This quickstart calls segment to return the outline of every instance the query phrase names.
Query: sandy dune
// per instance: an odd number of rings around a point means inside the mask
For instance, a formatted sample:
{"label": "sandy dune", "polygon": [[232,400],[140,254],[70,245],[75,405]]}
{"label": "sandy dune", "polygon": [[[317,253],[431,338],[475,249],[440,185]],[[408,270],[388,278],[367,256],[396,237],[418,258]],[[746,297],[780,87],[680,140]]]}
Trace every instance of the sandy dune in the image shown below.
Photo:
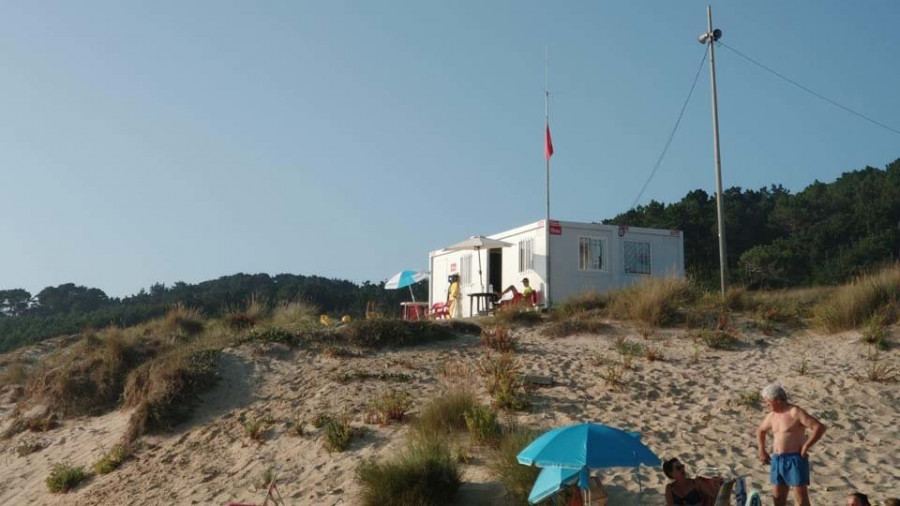
{"label": "sandy dune", "polygon": [[[353,411],[355,425],[363,425],[363,408],[374,395],[392,386],[411,392],[417,406],[425,403],[443,388],[438,373],[448,363],[473,363],[485,353],[475,337],[461,337],[452,341],[410,349],[370,353],[362,357],[330,358],[310,351],[255,345],[226,350],[222,358],[222,382],[207,395],[192,420],[172,434],[147,438],[135,457],[114,473],[95,477],[68,495],[51,495],[43,482],[52,463],[65,460],[87,467],[120,438],[128,413],[116,412],[98,417],[63,421],[62,427],[46,433],[24,433],[0,444],[0,504],[224,504],[230,501],[252,501],[261,497],[253,484],[270,464],[278,468],[280,490],[290,504],[357,504],[354,468],[365,458],[391,455],[403,442],[406,426],[373,427],[346,452],[331,454],[322,448],[317,430],[300,437],[289,434],[284,422],[326,411]],[[650,339],[663,348],[666,360],[658,362],[636,359],[621,388],[613,389],[599,376],[609,360],[622,360],[613,347],[616,335],[647,343],[631,327],[615,325],[605,334],[552,339],[541,336],[538,328],[517,330],[519,359],[526,373],[553,377],[557,384],[536,390],[530,412],[510,415],[522,424],[543,428],[589,420],[643,432],[643,440],[662,457],[679,456],[692,470],[705,465],[733,465],[754,487],[767,489],[767,469],[756,461],[753,430],[763,415],[762,407],[744,407],[735,403],[740,391],[756,390],[769,381],[780,380],[798,403],[829,426],[828,433],[811,454],[813,479],[811,494],[814,504],[838,504],[849,490],[861,489],[877,499],[900,494],[900,455],[895,451],[900,437],[898,386],[857,379],[866,365],[866,349],[855,332],[825,337],[804,330],[767,336],[745,329],[741,334],[742,346],[733,352],[700,348],[681,330],[662,330]],[[502,498],[502,490],[485,469],[477,448],[473,464],[465,466],[459,504],[495,504]],[[602,475],[613,504],[638,504],[636,475],[633,470],[609,470]],[[343,384],[335,380],[338,373],[356,370],[404,372],[412,376],[410,382],[354,381]],[[643,504],[663,504],[665,478],[660,470],[643,468],[639,473],[645,489]],[[249,441],[241,429],[244,420],[268,415],[275,420],[262,445]],[[19,458],[13,450],[21,439],[38,439],[49,445],[44,450]],[[6,405],[0,415],[0,426],[7,422],[12,406]],[[897,349],[884,353],[885,359],[897,362]],[[803,376],[797,371],[805,358],[810,370]]]}

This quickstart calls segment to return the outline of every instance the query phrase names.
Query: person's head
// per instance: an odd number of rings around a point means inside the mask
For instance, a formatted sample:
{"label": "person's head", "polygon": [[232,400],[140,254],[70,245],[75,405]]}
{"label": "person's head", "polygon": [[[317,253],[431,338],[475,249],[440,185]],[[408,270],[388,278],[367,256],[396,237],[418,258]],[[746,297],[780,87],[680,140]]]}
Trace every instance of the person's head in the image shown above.
{"label": "person's head", "polygon": [[528,287],[530,282],[528,278],[527,277],[522,279],[523,286]]}
{"label": "person's head", "polygon": [[787,405],[788,399],[787,393],[781,385],[777,383],[773,383],[768,385],[761,390],[761,396],[768,408],[772,411],[780,411]]}
{"label": "person's head", "polygon": [[848,495],[846,506],[871,506],[867,496],[860,492],[855,492]]}
{"label": "person's head", "polygon": [[449,282],[451,283],[458,282],[459,280],[459,275],[457,274],[451,274],[448,279]]}
{"label": "person's head", "polygon": [[677,480],[685,476],[685,469],[683,464],[676,458],[672,458],[667,460],[663,463],[663,471],[667,478],[674,480]]}

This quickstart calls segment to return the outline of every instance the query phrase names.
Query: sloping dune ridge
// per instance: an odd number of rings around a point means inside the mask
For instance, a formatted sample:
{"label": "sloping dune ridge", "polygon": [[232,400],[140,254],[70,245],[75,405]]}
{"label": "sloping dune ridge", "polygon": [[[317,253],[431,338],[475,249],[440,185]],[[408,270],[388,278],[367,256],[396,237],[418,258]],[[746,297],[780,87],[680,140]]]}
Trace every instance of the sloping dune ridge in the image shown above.
{"label": "sloping dune ridge", "polygon": [[[476,336],[461,336],[455,339],[406,349],[370,352],[344,358],[280,345],[251,343],[225,350],[220,359],[221,380],[204,398],[190,420],[164,436],[143,436],[134,456],[112,474],[94,476],[68,494],[51,494],[44,483],[52,464],[64,461],[87,468],[119,440],[127,424],[129,411],[116,411],[100,416],[63,420],[59,428],[39,433],[24,432],[0,443],[0,504],[96,505],[219,504],[260,501],[262,493],[254,485],[269,466],[276,467],[279,489],[288,504],[357,504],[360,496],[354,470],[365,459],[393,455],[403,443],[408,424],[365,425],[363,409],[374,396],[391,387],[412,395],[414,411],[442,391],[441,371],[449,364],[473,364],[485,353]],[[543,336],[541,326],[513,329],[518,342],[516,354],[525,374],[551,377],[554,383],[532,391],[529,411],[502,415],[504,420],[542,429],[583,421],[593,421],[643,433],[643,441],[662,458],[678,456],[691,471],[703,466],[733,466],[754,488],[763,489],[769,503],[767,468],[757,461],[753,431],[764,415],[763,406],[739,402],[740,393],[756,391],[769,382],[780,381],[795,401],[828,426],[827,434],[811,453],[812,473],[811,499],[814,504],[842,504],[847,493],[858,489],[877,499],[900,495],[900,408],[898,384],[872,382],[863,377],[867,363],[867,347],[859,341],[858,331],[825,336],[809,330],[783,330],[768,336],[749,328],[740,331],[741,344],[734,350],[715,350],[699,345],[682,329],[660,330],[647,340],[631,327],[612,322],[603,333],[555,339]],[[666,479],[660,469],[612,469],[601,473],[612,504],[638,504],[638,474],[644,488],[642,504],[663,504]],[[307,420],[325,411],[351,413],[353,424],[369,428],[346,452],[332,453],[323,448],[319,431],[308,425],[307,434],[298,436],[288,430],[287,421]],[[471,461],[465,465],[457,504],[503,504],[503,486],[490,474],[476,446]],[[614,341],[622,337],[644,344],[651,342],[663,352],[663,361],[636,357],[617,388],[601,377],[605,361],[619,360]],[[243,433],[245,421],[267,417],[273,422],[258,444]],[[404,373],[404,381],[389,377],[339,382],[339,375],[356,371]],[[24,440],[40,441],[46,448],[20,458],[14,448]],[[15,405],[8,403],[0,407],[0,429],[9,423]],[[896,363],[899,352],[894,348],[882,353],[883,360]],[[490,396],[478,385],[480,400],[489,404]]]}

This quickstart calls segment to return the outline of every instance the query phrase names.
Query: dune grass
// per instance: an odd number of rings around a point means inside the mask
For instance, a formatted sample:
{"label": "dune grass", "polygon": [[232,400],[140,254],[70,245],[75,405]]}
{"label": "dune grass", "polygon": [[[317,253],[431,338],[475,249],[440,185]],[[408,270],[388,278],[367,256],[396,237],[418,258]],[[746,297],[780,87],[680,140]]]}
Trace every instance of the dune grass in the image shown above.
{"label": "dune grass", "polygon": [[461,471],[457,462],[453,457],[447,442],[441,438],[414,440],[398,455],[391,459],[382,461],[370,460],[361,464],[357,471],[357,477],[362,489],[360,498],[363,505],[368,506],[439,506],[452,504],[461,483]]}
{"label": "dune grass", "polygon": [[212,386],[218,379],[217,365],[219,350],[213,349],[178,348],[142,365],[129,375],[123,395],[124,406],[136,408],[130,418],[125,439],[128,443],[146,432],[156,432],[170,429],[187,418],[191,413],[200,393]]}
{"label": "dune grass", "polygon": [[667,324],[678,323],[684,318],[679,318],[679,310],[697,299],[699,292],[689,277],[670,277],[647,277],[637,284],[611,292],[607,310],[610,317],[622,320],[629,320],[641,322],[656,327]]}
{"label": "dune grass", "polygon": [[524,448],[540,435],[538,431],[517,426],[513,426],[502,429],[496,451],[489,458],[488,467],[492,475],[500,481],[507,493],[507,497],[511,504],[527,504],[527,497],[541,469],[533,466],[525,466],[518,463],[517,456]]}
{"label": "dune grass", "polygon": [[858,328],[880,313],[884,315],[885,323],[893,322],[900,308],[900,265],[896,264],[879,271],[863,275],[835,289],[833,293],[814,308],[814,320],[818,326],[829,332],[836,332]]}
{"label": "dune grass", "polygon": [[82,467],[77,467],[65,462],[56,464],[52,467],[50,475],[44,480],[50,492],[55,493],[65,493],[77,487],[78,485],[89,477]]}
{"label": "dune grass", "polygon": [[465,431],[467,427],[464,414],[478,405],[474,391],[469,388],[462,387],[448,390],[443,393],[421,408],[420,413],[413,425],[413,431],[426,438],[442,437],[457,432]]}

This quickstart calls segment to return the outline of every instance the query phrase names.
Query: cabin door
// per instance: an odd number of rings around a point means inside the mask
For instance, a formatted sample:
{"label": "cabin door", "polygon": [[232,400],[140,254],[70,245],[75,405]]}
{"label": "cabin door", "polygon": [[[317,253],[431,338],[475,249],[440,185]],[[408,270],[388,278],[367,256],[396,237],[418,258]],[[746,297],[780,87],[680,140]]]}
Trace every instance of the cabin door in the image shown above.
{"label": "cabin door", "polygon": [[503,290],[502,281],[502,248],[496,248],[489,251],[488,281],[489,285],[488,289],[490,292],[497,293]]}

